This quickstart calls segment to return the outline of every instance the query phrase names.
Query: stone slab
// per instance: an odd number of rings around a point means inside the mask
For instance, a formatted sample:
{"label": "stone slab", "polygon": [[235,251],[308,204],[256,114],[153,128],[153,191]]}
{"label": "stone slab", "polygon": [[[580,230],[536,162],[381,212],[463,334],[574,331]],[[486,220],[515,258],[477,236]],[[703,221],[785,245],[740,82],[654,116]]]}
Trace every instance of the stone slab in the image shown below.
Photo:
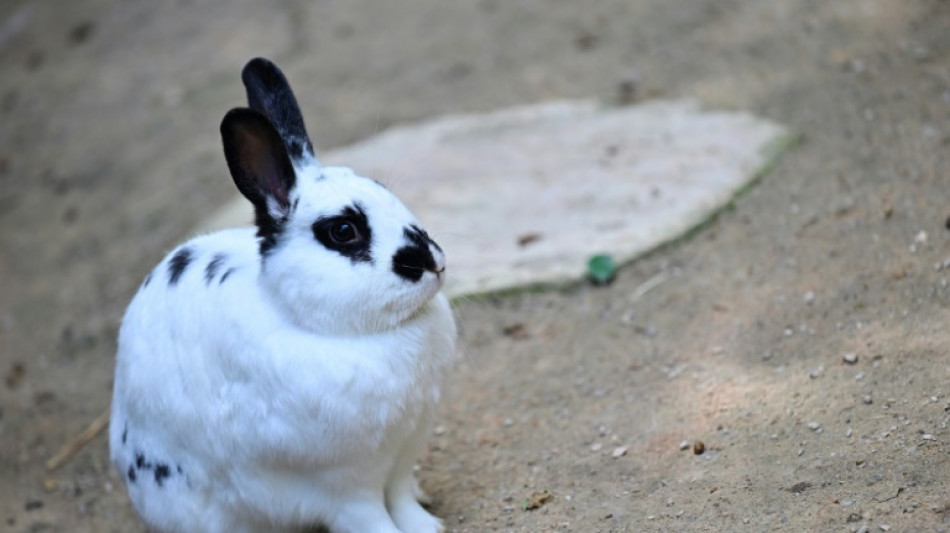
{"label": "stone slab", "polygon": [[[396,128],[321,156],[323,163],[348,166],[387,185],[404,201],[446,251],[450,273],[445,291],[454,296],[509,290],[527,286],[565,283],[584,277],[589,256],[606,252],[621,264],[683,234],[711,217],[770,166],[793,137],[782,125],[741,112],[707,110],[692,101],[653,101],[626,107],[607,107],[592,101],[553,101],[476,115],[456,115]],[[239,195],[199,225],[199,232],[250,223],[251,205]]]}

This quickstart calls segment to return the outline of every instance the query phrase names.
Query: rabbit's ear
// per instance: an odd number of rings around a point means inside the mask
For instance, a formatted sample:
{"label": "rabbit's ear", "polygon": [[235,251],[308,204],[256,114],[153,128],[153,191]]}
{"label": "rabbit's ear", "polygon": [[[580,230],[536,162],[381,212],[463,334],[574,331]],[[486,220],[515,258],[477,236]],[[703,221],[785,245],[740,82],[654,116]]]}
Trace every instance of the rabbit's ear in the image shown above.
{"label": "rabbit's ear", "polygon": [[290,212],[290,192],[295,185],[296,177],[293,166],[278,132],[267,117],[255,110],[244,108],[234,108],[226,114],[220,126],[225,156],[234,182],[242,194],[255,206],[258,227],[280,225]]}
{"label": "rabbit's ear", "polygon": [[272,62],[263,58],[256,58],[247,63],[242,72],[242,80],[246,89],[249,107],[266,115],[276,127],[291,158],[296,161],[308,156],[314,158],[313,148],[305,127],[304,121],[297,102],[289,84],[281,70]]}

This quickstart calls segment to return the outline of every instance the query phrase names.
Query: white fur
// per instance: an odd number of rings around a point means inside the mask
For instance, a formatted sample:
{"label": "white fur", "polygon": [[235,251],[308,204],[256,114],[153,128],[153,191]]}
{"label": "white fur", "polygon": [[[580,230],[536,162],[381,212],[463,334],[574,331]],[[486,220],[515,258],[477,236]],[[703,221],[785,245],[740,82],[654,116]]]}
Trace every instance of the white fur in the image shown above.
{"label": "white fur", "polygon": [[[192,250],[192,259],[176,284],[169,284],[168,265],[174,251],[156,268],[130,304],[120,328],[110,435],[111,456],[126,482],[134,506],[150,529],[157,532],[288,532],[323,523],[334,533],[434,533],[442,530],[440,522],[420,506],[413,467],[429,433],[444,373],[455,357],[456,328],[447,299],[439,292],[445,275],[428,272],[415,284],[393,273],[390,260],[396,249],[404,244],[403,228],[416,220],[388,190],[345,169],[311,165],[299,169],[291,200],[300,200],[277,245],[262,261],[253,229],[233,229],[198,237],[180,246]],[[355,261],[322,247],[314,238],[310,225],[321,215],[331,215],[355,201],[364,206],[373,234],[373,264]],[[212,282],[205,281],[205,268],[217,253],[227,256]],[[127,472],[139,453],[146,463],[130,483]],[[160,485],[153,476],[160,464],[169,468]],[[226,281],[218,282],[225,271],[232,269]],[[440,263],[442,253],[431,249]]]}

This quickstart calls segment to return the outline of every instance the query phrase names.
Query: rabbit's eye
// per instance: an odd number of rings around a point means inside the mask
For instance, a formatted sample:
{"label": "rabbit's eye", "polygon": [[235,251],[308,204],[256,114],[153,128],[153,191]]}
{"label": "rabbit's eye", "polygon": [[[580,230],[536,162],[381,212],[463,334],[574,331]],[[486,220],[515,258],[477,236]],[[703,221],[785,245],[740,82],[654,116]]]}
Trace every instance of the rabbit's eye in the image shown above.
{"label": "rabbit's eye", "polygon": [[337,252],[350,259],[355,263],[360,262],[372,263],[371,247],[372,239],[372,231],[365,213],[361,204],[355,203],[351,206],[346,206],[337,216],[321,217],[313,223],[312,228],[315,239],[327,249]]}
{"label": "rabbit's eye", "polygon": [[359,231],[353,223],[347,219],[343,219],[333,224],[329,227],[328,235],[333,242],[337,244],[352,244],[361,240],[361,237]]}

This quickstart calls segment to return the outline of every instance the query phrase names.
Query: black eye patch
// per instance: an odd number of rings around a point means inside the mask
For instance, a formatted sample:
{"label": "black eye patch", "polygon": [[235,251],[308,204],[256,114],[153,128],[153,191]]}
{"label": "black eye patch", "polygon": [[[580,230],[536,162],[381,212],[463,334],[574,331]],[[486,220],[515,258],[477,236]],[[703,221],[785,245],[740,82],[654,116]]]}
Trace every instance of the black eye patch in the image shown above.
{"label": "black eye patch", "polygon": [[347,206],[337,215],[319,218],[312,226],[315,239],[328,249],[335,251],[348,258],[354,263],[363,262],[373,263],[371,249],[372,241],[372,232],[363,206],[356,201],[352,206]]}

